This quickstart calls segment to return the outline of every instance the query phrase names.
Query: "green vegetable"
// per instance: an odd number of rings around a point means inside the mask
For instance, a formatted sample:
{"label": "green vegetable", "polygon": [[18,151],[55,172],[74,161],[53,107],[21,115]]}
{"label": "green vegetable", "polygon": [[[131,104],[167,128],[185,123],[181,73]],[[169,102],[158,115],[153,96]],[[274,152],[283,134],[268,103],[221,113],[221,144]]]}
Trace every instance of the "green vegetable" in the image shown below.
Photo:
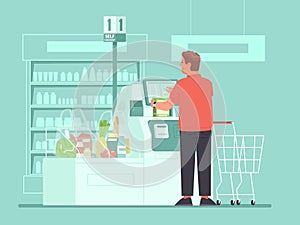
{"label": "green vegetable", "polygon": [[72,139],[62,138],[58,140],[56,144],[56,155],[61,158],[76,158],[76,145]]}
{"label": "green vegetable", "polygon": [[109,129],[110,125],[110,123],[106,120],[100,120],[99,123],[99,136],[101,137],[105,137]]}

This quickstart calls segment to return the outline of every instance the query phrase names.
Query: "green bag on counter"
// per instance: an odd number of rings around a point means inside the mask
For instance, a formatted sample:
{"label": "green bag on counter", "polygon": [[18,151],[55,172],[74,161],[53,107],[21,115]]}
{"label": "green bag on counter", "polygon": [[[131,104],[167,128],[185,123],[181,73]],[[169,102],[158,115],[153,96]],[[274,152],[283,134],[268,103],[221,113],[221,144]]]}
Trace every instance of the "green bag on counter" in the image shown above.
{"label": "green bag on counter", "polygon": [[76,158],[76,146],[75,142],[72,139],[62,138],[58,140],[56,144],[56,153],[57,157],[64,158]]}

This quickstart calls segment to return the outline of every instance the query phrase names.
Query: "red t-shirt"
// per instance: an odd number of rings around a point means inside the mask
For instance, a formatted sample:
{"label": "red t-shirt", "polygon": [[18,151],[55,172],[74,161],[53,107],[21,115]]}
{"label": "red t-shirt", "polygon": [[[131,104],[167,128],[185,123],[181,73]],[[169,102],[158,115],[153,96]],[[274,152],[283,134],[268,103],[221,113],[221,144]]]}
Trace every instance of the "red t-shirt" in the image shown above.
{"label": "red t-shirt", "polygon": [[202,77],[199,73],[195,75],[191,75],[178,81],[174,87],[170,94],[170,101],[179,106],[179,129],[182,131],[207,131],[212,129],[213,119],[212,107],[212,103],[213,89],[211,81]]}

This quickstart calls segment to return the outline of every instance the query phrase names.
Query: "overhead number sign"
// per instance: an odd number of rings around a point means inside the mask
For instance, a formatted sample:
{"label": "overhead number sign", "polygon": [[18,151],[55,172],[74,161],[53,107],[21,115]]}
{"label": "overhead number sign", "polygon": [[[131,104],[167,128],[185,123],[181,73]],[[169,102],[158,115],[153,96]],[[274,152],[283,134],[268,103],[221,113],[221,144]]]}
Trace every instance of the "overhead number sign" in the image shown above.
{"label": "overhead number sign", "polygon": [[104,37],[104,41],[109,42],[125,42],[126,40],[126,17],[124,16],[104,16]]}

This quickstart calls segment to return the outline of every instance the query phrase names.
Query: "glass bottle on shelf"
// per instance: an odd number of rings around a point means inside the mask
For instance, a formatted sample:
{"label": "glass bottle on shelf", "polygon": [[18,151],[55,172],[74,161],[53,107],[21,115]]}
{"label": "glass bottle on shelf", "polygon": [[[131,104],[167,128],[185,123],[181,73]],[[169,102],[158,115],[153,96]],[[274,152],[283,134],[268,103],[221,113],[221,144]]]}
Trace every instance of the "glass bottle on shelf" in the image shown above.
{"label": "glass bottle on shelf", "polygon": [[56,104],[56,96],[55,92],[52,92],[50,96],[50,104]]}
{"label": "glass bottle on shelf", "polygon": [[89,81],[93,81],[92,82],[96,81],[96,76],[94,67],[91,67],[89,75]]}
{"label": "glass bottle on shelf", "polygon": [[138,76],[137,72],[134,72],[133,75],[133,81],[138,81]]}
{"label": "glass bottle on shelf", "polygon": [[48,74],[48,78],[49,82],[52,82],[53,80],[53,72],[49,72]]}
{"label": "glass bottle on shelf", "polygon": [[65,82],[66,80],[66,76],[65,72],[61,72],[60,77],[60,81]]}
{"label": "glass bottle on shelf", "polygon": [[129,80],[129,74],[127,70],[128,69],[124,69],[122,73],[122,78],[123,82],[128,82]]}
{"label": "glass bottle on shelf", "polygon": [[102,76],[102,80],[107,82],[108,80],[109,82],[109,73],[107,69],[104,69]]}
{"label": "glass bottle on shelf", "polygon": [[101,69],[98,69],[97,72],[96,77],[97,81],[102,81],[102,73]]}
{"label": "glass bottle on shelf", "polygon": [[105,95],[100,95],[99,98],[99,104],[101,105],[105,105],[106,103],[105,99]]}
{"label": "glass bottle on shelf", "polygon": [[134,81],[134,74],[135,73],[131,72],[129,74],[129,81]]}
{"label": "glass bottle on shelf", "polygon": [[84,67],[82,73],[81,80],[84,81],[88,81],[88,73],[86,72],[88,72],[86,67]]}
{"label": "glass bottle on shelf", "polygon": [[87,96],[83,95],[82,97],[81,95],[81,103],[82,105],[86,105],[87,103]]}
{"label": "glass bottle on shelf", "polygon": [[75,72],[74,75],[74,81],[79,81],[80,78],[78,77],[80,76],[78,72]]}
{"label": "glass bottle on shelf", "polygon": [[68,82],[72,82],[73,80],[73,76],[71,72],[68,72],[67,75],[67,80]]}
{"label": "glass bottle on shelf", "polygon": [[117,80],[118,82],[122,81],[122,73],[118,68],[117,73]]}
{"label": "glass bottle on shelf", "polygon": [[43,72],[43,81],[46,82],[48,81],[48,72]]}
{"label": "glass bottle on shelf", "polygon": [[35,167],[36,169],[35,170],[36,174],[40,174],[42,169],[41,168],[41,162],[39,161],[37,161]]}
{"label": "glass bottle on shelf", "polygon": [[43,81],[43,72],[38,72],[38,81],[41,82]]}
{"label": "glass bottle on shelf", "polygon": [[66,98],[66,105],[69,105],[70,104],[69,99],[70,98]]}
{"label": "glass bottle on shelf", "polygon": [[36,141],[36,150],[41,150],[42,149],[41,142],[40,141]]}
{"label": "glass bottle on shelf", "polygon": [[54,82],[57,82],[58,80],[58,72],[53,72],[53,78]]}
{"label": "glass bottle on shelf", "polygon": [[43,97],[41,92],[38,92],[37,94],[36,103],[39,104],[43,104]]}
{"label": "glass bottle on shelf", "polygon": [[113,100],[113,97],[111,93],[109,93],[106,97],[106,103],[109,105],[111,105]]}
{"label": "glass bottle on shelf", "polygon": [[46,150],[46,141],[42,141],[42,149],[45,150]]}
{"label": "glass bottle on shelf", "polygon": [[[112,69],[109,74],[109,80],[111,84],[113,81],[114,74]],[[116,74],[117,74],[117,73],[116,72]]]}
{"label": "glass bottle on shelf", "polygon": [[43,103],[45,104],[49,104],[49,93],[47,92],[45,92],[43,98]]}
{"label": "glass bottle on shelf", "polygon": [[93,96],[89,95],[88,97],[87,95],[87,103],[88,105],[92,105],[93,103]]}
{"label": "glass bottle on shelf", "polygon": [[62,100],[59,96],[58,101],[59,106],[61,103],[62,105]]}
{"label": "glass bottle on shelf", "polygon": [[33,81],[36,82],[37,82],[38,78],[38,73],[37,72],[33,72]]}

